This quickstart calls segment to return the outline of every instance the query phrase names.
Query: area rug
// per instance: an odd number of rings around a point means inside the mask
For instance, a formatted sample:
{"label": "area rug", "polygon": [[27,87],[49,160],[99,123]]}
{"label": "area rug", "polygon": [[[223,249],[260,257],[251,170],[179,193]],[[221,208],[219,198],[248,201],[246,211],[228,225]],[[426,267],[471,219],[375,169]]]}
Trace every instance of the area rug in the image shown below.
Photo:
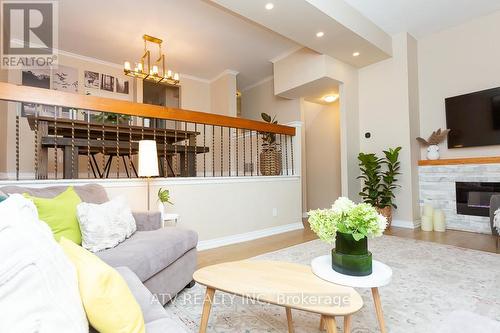
{"label": "area rug", "polygon": [[[393,280],[388,286],[379,288],[388,332],[435,332],[437,327],[452,311],[464,309],[500,322],[500,255],[496,254],[390,236],[385,236],[368,242],[374,258],[387,264],[393,269]],[[216,303],[212,309],[209,323],[208,332],[215,333],[227,333],[288,332],[286,324],[286,316],[284,308],[265,304],[250,304],[240,298],[216,292]],[[173,302],[165,305],[170,317],[186,327],[187,332],[197,332],[202,310],[202,304],[205,288],[197,285],[193,288],[182,292]],[[308,265],[313,258],[329,253],[329,246],[316,240],[260,256],[251,259],[280,260]],[[357,289],[363,298],[364,307],[353,316],[352,333],[379,332],[370,289]],[[299,333],[319,333],[319,315],[293,310],[295,331]],[[342,328],[342,320],[338,320],[338,327]]]}

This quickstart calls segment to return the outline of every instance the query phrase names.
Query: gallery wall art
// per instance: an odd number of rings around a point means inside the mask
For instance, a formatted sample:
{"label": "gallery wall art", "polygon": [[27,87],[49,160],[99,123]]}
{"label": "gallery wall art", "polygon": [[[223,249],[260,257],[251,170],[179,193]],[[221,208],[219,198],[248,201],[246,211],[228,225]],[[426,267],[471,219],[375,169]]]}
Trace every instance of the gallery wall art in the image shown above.
{"label": "gallery wall art", "polygon": [[78,93],[78,71],[76,68],[59,65],[58,68],[52,70],[52,89],[62,91],[74,93]]}
{"label": "gallery wall art", "polygon": [[99,89],[100,87],[100,74],[97,72],[85,70],[84,73],[84,86],[87,88]]}

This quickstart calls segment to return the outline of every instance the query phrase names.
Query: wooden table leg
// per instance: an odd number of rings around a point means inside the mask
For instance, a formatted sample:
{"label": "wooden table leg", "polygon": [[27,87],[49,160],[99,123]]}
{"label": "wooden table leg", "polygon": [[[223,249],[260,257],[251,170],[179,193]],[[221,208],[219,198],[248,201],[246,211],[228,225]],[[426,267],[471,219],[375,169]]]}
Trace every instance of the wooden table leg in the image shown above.
{"label": "wooden table leg", "polygon": [[322,331],[326,330],[325,321],[324,322],[324,317],[325,316],[321,315],[319,328],[321,332]]}
{"label": "wooden table leg", "polygon": [[208,323],[211,309],[214,297],[215,291],[215,289],[207,287],[206,293],[203,306],[203,310],[201,319],[199,332],[201,333],[205,333],[207,328]]}
{"label": "wooden table leg", "polygon": [[379,324],[380,329],[382,333],[386,333],[385,325],[382,308],[379,292],[377,287],[371,289],[372,291],[376,313]]}
{"label": "wooden table leg", "polygon": [[287,321],[288,327],[288,332],[290,333],[294,333],[294,330],[293,321],[291,308],[287,307],[286,308]]}
{"label": "wooden table leg", "polygon": [[344,317],[344,333],[350,333],[351,329],[352,317],[351,315],[347,315],[345,316]]}
{"label": "wooden table leg", "polygon": [[335,317],[327,316],[323,316],[323,319],[326,326],[327,333],[337,333],[337,330]]}

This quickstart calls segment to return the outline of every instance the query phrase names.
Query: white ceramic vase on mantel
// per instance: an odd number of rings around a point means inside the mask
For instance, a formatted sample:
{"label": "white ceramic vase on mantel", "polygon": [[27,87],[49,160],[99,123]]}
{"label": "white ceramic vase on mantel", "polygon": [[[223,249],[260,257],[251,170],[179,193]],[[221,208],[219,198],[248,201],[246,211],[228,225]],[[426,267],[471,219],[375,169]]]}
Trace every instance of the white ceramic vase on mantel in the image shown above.
{"label": "white ceramic vase on mantel", "polygon": [[437,145],[429,145],[427,149],[427,159],[430,160],[438,160],[440,157],[439,150],[439,146]]}

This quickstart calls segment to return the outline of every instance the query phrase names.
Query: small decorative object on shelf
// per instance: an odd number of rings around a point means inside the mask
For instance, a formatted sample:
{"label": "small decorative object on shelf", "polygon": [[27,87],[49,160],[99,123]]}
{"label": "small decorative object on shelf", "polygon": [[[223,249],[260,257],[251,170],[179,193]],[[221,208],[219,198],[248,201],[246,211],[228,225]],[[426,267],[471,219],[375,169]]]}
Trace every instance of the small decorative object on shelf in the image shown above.
{"label": "small decorative object on shelf", "polygon": [[437,209],[434,211],[433,222],[434,231],[441,232],[445,232],[446,228],[445,216],[443,211],[439,209]]}
{"label": "small decorative object on shelf", "polygon": [[[260,132],[262,136],[263,142],[262,147],[262,151],[260,154],[260,165],[259,165],[261,174],[265,176],[276,176],[281,174],[282,162],[281,150],[280,145],[276,141],[276,133]],[[277,124],[276,116],[273,118],[269,115],[265,113],[261,113],[261,116],[264,121],[273,124]]]}
{"label": "small decorative object on shelf", "polygon": [[335,201],[331,209],[315,210],[308,212],[311,229],[316,233],[321,240],[329,244],[335,243],[335,247],[332,251],[332,268],[336,271],[343,274],[355,276],[364,276],[372,274],[372,254],[368,250],[368,237],[372,238],[381,236],[387,225],[387,220],[383,215],[379,214],[374,207],[366,203],[356,204],[347,198],[341,197]]}
{"label": "small decorative object on shelf", "polygon": [[369,204],[376,208],[378,212],[387,218],[389,227],[391,226],[392,218],[392,208],[398,208],[394,202],[395,196],[394,191],[400,186],[396,184],[400,168],[399,155],[401,147],[397,147],[383,151],[384,157],[380,158],[374,153],[365,154],[361,152],[358,156],[360,169],[362,173],[358,178],[363,180],[363,185],[362,190],[359,194],[363,199],[364,202]]}
{"label": "small decorative object on shelf", "polygon": [[426,140],[420,137],[417,138],[417,141],[427,148],[427,160],[437,160],[440,158],[439,149],[439,144],[443,142],[447,137],[450,131],[449,129],[443,130],[439,129],[433,132],[430,137]]}

